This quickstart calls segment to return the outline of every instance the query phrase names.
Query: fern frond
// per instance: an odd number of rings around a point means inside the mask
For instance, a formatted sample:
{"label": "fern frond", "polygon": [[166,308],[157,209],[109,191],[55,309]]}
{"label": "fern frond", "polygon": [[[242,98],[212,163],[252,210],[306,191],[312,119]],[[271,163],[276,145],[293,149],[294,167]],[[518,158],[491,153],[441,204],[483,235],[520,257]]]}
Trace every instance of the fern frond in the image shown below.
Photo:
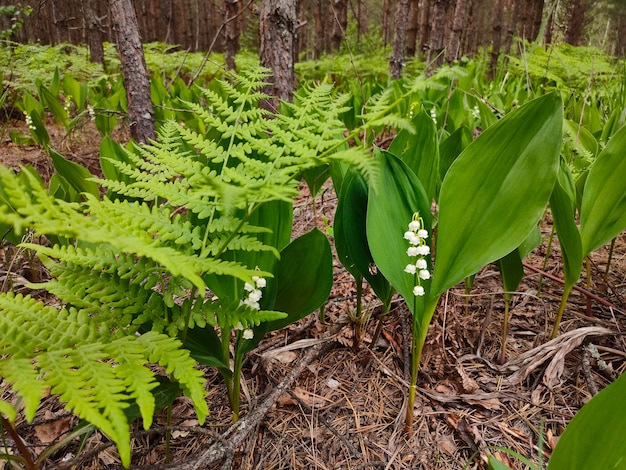
{"label": "fern frond", "polygon": [[245,328],[257,326],[264,322],[272,321],[284,318],[288,315],[283,312],[265,310],[255,310],[242,303],[234,302],[229,299],[217,299],[215,300],[197,301],[191,310],[197,318],[204,318],[207,324],[219,327],[223,330],[226,330],[241,326]]}
{"label": "fern frond", "polygon": [[70,349],[46,351],[36,356],[38,366],[44,374],[45,381],[73,413],[98,427],[116,443],[122,460],[128,464],[130,460],[130,429],[124,411],[130,405],[125,389],[125,383],[117,378],[112,364],[104,361],[108,358],[99,343],[93,344],[82,344]]}
{"label": "fern frond", "polygon": [[178,341],[167,336],[153,332],[149,332],[138,337],[137,342],[142,345],[143,350],[151,363],[158,364],[164,367],[167,373],[171,375],[175,380],[179,382],[186,396],[192,399],[199,422],[203,424],[205,419],[209,412],[204,390],[204,379],[201,371],[196,368],[196,363],[189,354],[189,352],[181,348],[182,344]]}
{"label": "fern frond", "polygon": [[25,401],[25,418],[32,420],[35,412],[48,387],[77,415],[98,427],[116,442],[125,466],[130,462],[129,424],[124,411],[133,401],[139,406],[145,425],[150,426],[155,404],[151,392],[157,385],[153,372],[146,366],[151,363],[163,366],[181,385],[186,394],[194,400],[199,419],[203,421],[208,412],[204,395],[204,380],[187,351],[182,349],[179,340],[152,332],[140,336],[130,335],[118,335],[83,311],[75,309],[55,309],[29,297],[8,293],[0,295],[0,374]]}

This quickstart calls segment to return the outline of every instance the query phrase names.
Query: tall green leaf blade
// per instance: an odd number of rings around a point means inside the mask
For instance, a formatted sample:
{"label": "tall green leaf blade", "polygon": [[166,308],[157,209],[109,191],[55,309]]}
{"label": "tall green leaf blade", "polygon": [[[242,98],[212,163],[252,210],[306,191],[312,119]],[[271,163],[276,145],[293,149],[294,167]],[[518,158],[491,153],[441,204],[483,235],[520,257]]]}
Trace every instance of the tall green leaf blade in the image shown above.
{"label": "tall green leaf blade", "polygon": [[365,179],[355,171],[351,170],[347,173],[337,206],[335,215],[334,232],[335,246],[339,260],[342,264],[355,278],[364,277],[383,303],[388,303],[392,294],[392,289],[384,275],[379,271],[371,271],[371,267],[374,263],[367,239],[366,228],[366,221],[368,194],[368,188]]}
{"label": "tall green leaf blade", "polygon": [[79,193],[88,193],[93,195],[94,197],[99,198],[99,190],[98,186],[95,182],[91,181],[92,175],[86,168],[81,165],[66,159],[51,148],[47,148],[53,162],[54,167],[59,174],[64,177],[69,184]]}
{"label": "tall green leaf blade", "polygon": [[550,205],[557,234],[562,253],[565,285],[570,287],[574,285],[581,275],[583,256],[581,241],[581,236],[575,221],[576,197],[576,188],[572,173],[566,163],[562,161],[556,182],[550,200]]}
{"label": "tall green leaf blade", "polygon": [[436,199],[436,192],[441,182],[439,172],[439,150],[436,126],[432,119],[424,110],[420,110],[411,122],[415,128],[415,134],[411,133],[406,130],[402,130],[390,145],[389,152],[397,156],[409,166],[422,183],[430,200]]}
{"label": "tall green leaf blade", "polygon": [[466,147],[470,145],[473,140],[471,131],[466,126],[461,126],[448,137],[442,141],[439,147],[439,168],[441,181],[442,181],[450,166]]}
{"label": "tall green leaf blade", "polygon": [[507,116],[489,128],[460,155],[451,166],[443,182],[439,201],[440,213],[436,260],[433,281],[433,292],[437,295],[478,271],[483,266],[503,257],[521,244],[542,216],[556,178],[562,134],[563,111],[560,96],[552,93],[532,101]]}
{"label": "tall green leaf blade", "polygon": [[520,253],[518,249],[515,249],[499,260],[498,266],[499,265],[505,293],[504,294],[506,298],[512,298],[512,293],[516,291],[524,275],[524,269]]}
{"label": "tall green leaf blade", "polygon": [[58,96],[54,95],[52,92],[42,85],[39,90],[40,98],[42,103],[50,110],[54,117],[56,121],[62,123],[67,130],[69,126],[69,120],[68,115],[64,107],[59,100]]}
{"label": "tall green leaf blade", "polygon": [[581,409],[567,427],[553,452],[547,470],[592,469],[626,469],[626,447],[623,442],[626,434],[626,408],[623,404],[626,393],[626,373],[599,393]]}
{"label": "tall green leaf blade", "polygon": [[[401,160],[388,152],[378,151],[375,157],[381,162],[381,174],[378,192],[370,191],[368,202],[367,219],[367,238],[373,258],[378,268],[400,294],[406,299],[411,311],[424,311],[425,298],[413,296],[414,277],[403,270],[412,260],[407,254],[408,242],[403,237],[414,215],[417,211],[423,219],[425,229],[431,233],[432,227],[431,202],[415,173]],[[430,280],[426,280],[421,282],[426,292],[426,297],[430,297]],[[414,298],[417,303],[411,302]]]}
{"label": "tall green leaf blade", "polygon": [[580,216],[583,254],[585,256],[611,240],[626,228],[626,125],[614,135],[592,165],[584,187]]}

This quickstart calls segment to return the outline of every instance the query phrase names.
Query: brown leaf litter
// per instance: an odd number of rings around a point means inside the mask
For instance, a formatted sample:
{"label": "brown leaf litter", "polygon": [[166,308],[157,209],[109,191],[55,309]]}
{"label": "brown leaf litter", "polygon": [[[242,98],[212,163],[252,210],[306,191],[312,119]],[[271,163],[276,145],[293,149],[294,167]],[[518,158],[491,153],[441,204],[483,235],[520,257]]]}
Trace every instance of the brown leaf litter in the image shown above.
{"label": "brown leaf litter", "polygon": [[[206,426],[198,427],[187,399],[175,401],[170,418],[160,411],[151,431],[144,431],[139,423],[133,426],[133,468],[169,469],[214,468],[269,469],[430,469],[485,469],[488,452],[515,469],[524,467],[505,453],[487,449],[496,445],[514,450],[536,462],[540,451],[547,458],[565,427],[580,407],[591,398],[593,388],[602,389],[625,368],[626,346],[622,333],[625,328],[626,244],[624,235],[618,237],[608,275],[604,280],[608,251],[605,247],[592,254],[591,285],[583,287],[606,301],[602,304],[592,300],[590,312],[585,292],[572,292],[561,328],[562,334],[554,340],[547,341],[560,299],[562,284],[529,269],[513,299],[506,364],[498,365],[503,304],[502,287],[496,271],[489,265],[478,274],[470,296],[459,285],[444,296],[429,328],[419,376],[413,437],[408,438],[403,430],[408,378],[406,355],[411,314],[400,300],[386,319],[382,334],[375,345],[371,343],[377,320],[376,310],[364,328],[363,340],[354,348],[354,327],[347,320],[355,309],[354,282],[342,266],[335,265],[335,284],[322,320],[314,315],[269,336],[245,359],[241,422],[233,426],[223,383],[216,369],[205,369],[210,415]],[[41,469],[121,469],[118,454],[105,436],[96,431],[81,444],[78,438],[55,451],[42,464]],[[34,423],[17,422],[18,433],[35,456],[40,455],[74,429],[78,420],[67,415],[54,397],[45,399]],[[337,198],[328,185],[313,203],[304,186],[295,204],[295,231],[300,234],[316,225],[323,231],[332,219]],[[10,143],[2,141],[3,162],[33,161],[45,174],[51,172],[47,158],[35,149],[14,149]],[[97,144],[76,136],[69,157],[94,169]],[[553,278],[562,278],[558,242],[549,254],[545,270]],[[16,263],[11,267],[19,290],[31,276],[26,265]],[[546,247],[544,243],[527,262],[534,268],[542,267]],[[378,303],[366,287],[364,305],[375,308]],[[0,264],[0,281],[9,279],[8,260]],[[549,216],[543,229],[546,237],[551,228]],[[2,387],[2,399],[15,398]],[[546,444],[543,450],[538,448],[541,433]],[[15,453],[10,439],[6,450]]]}

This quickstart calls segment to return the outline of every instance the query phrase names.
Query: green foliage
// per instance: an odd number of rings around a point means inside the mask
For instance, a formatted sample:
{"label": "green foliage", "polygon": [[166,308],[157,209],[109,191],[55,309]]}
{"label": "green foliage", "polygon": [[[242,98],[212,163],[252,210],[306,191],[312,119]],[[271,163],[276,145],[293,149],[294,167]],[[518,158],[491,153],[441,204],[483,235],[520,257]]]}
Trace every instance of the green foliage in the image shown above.
{"label": "green foliage", "polygon": [[624,397],[626,393],[626,375],[622,375],[617,380],[593,397],[576,415],[566,428],[551,456],[547,470],[561,470],[577,468],[596,469],[626,469],[626,449],[623,444],[623,437],[626,430],[626,410],[623,405]]}
{"label": "green foliage", "polygon": [[[27,230],[49,238],[53,244],[22,244],[36,253],[50,272],[51,280],[35,285],[56,297],[60,307],[47,307],[28,298],[7,294],[1,297],[2,358],[0,373],[27,402],[27,419],[31,420],[47,385],[72,411],[101,429],[117,443],[125,466],[130,462],[129,423],[124,410],[134,403],[139,407],[145,426],[149,426],[155,405],[151,392],[158,383],[146,365],[159,363],[193,401],[201,421],[207,413],[202,378],[189,355],[222,368],[236,418],[238,411],[240,369],[243,355],[268,329],[280,327],[310,313],[326,300],[332,283],[332,263],[329,242],[319,230],[306,234],[287,246],[291,235],[292,197],[298,194],[299,176],[306,170],[338,163],[356,166],[366,177],[375,177],[379,171],[365,148],[345,146],[344,127],[338,119],[346,99],[332,97],[329,84],[307,89],[293,105],[285,104],[288,114],[271,115],[258,107],[267,72],[256,69],[221,82],[218,88],[200,90],[209,106],[186,102],[202,124],[199,131],[170,120],[161,126],[158,139],[150,145],[122,149],[107,138],[102,147],[109,177],[97,181],[110,195],[102,199],[83,169],[53,153],[58,175],[79,198],[56,198],[33,173],[24,170],[19,174],[0,166],[0,221],[20,234]],[[228,368],[232,332],[235,336],[233,369]],[[31,113],[40,112],[33,98]],[[15,417],[3,402],[5,414]],[[246,340],[254,327],[254,341]]]}
{"label": "green foliage", "polygon": [[626,219],[624,205],[626,203],[625,192],[626,159],[623,158],[626,150],[626,127],[624,127],[614,135],[592,165],[589,174],[586,179],[581,208],[581,227],[582,251],[585,256],[611,240],[626,228]]}
{"label": "green foliage", "polygon": [[433,279],[433,295],[438,295],[478,270],[487,263],[500,259],[521,244],[541,217],[555,181],[562,133],[562,103],[557,94],[551,94],[532,102],[488,129],[455,160],[444,179],[439,200],[440,208],[437,257]]}
{"label": "green foliage", "polygon": [[18,35],[23,25],[25,18],[29,16],[32,12],[32,7],[18,4],[16,5],[6,5],[0,6],[0,16],[5,16],[10,18],[11,26],[7,29],[0,32],[0,40],[5,40]]}

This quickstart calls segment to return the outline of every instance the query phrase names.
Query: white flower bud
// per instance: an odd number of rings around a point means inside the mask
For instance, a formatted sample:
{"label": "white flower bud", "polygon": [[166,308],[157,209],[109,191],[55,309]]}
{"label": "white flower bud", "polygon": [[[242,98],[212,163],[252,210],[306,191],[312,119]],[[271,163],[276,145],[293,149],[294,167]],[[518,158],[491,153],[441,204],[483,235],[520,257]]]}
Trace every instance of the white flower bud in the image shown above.
{"label": "white flower bud", "polygon": [[415,264],[416,268],[422,270],[427,269],[427,261],[424,259],[418,259]]}
{"label": "white flower bud", "polygon": [[430,247],[427,245],[417,246],[419,255],[425,256],[430,254]]}
{"label": "white flower bud", "polygon": [[420,222],[416,220],[414,220],[410,222],[408,226],[409,230],[413,232],[417,232],[420,228]]}

